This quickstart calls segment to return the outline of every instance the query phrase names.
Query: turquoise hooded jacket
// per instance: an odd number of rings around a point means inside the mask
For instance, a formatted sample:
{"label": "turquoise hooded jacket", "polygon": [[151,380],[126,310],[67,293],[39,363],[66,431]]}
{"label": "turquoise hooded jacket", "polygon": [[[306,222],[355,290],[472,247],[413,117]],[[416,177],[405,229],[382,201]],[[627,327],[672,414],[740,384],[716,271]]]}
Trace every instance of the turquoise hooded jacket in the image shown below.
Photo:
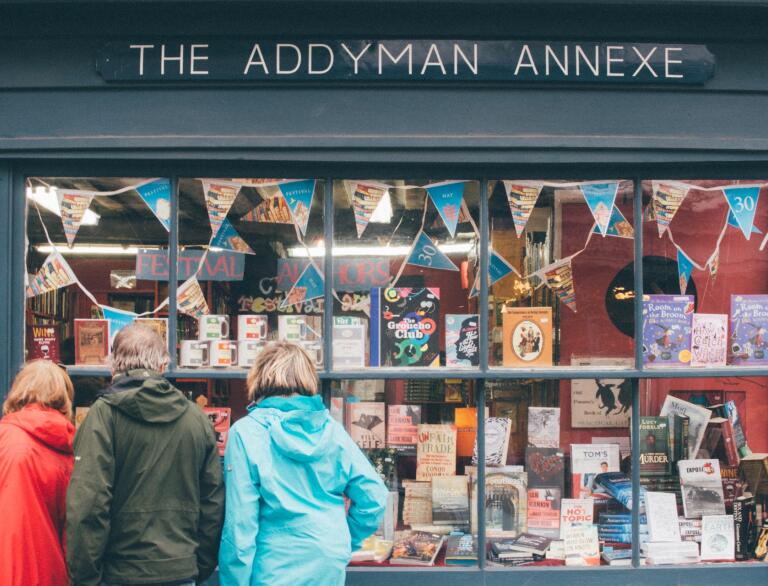
{"label": "turquoise hooded jacket", "polygon": [[[225,457],[226,512],[219,558],[220,584],[225,586],[288,585],[344,585],[345,570],[352,552],[379,526],[384,513],[387,495],[386,487],[367,459],[340,424],[331,418],[320,396],[271,397],[264,399],[232,427],[228,438]],[[345,495],[351,502],[345,514]]]}

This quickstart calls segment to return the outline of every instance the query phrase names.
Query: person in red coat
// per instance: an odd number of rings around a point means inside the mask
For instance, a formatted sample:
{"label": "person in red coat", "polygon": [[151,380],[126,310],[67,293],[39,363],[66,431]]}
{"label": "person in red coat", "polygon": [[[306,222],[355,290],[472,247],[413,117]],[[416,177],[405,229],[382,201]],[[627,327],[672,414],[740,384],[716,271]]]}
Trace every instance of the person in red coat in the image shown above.
{"label": "person in red coat", "polygon": [[70,379],[64,370],[49,361],[37,360],[26,364],[17,376],[3,406],[3,417],[0,421],[0,583],[4,586],[65,586],[68,582],[64,551],[65,537],[65,499],[73,465],[73,441],[75,430],[71,422],[73,387]]}

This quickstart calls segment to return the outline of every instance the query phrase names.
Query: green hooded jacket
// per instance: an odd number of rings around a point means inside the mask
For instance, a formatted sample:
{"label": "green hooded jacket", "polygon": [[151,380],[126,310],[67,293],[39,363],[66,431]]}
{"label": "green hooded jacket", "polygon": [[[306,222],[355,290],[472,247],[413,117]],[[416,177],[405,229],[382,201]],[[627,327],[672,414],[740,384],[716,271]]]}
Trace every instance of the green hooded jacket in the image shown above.
{"label": "green hooded jacket", "polygon": [[215,570],[224,508],[224,496],[220,458],[211,424],[205,414],[156,371],[135,370],[116,377],[112,388],[95,402],[77,433],[75,441],[75,465],[67,497],[67,558],[71,583],[78,586],[97,586],[101,581],[128,584],[147,584],[195,579],[202,582]]}

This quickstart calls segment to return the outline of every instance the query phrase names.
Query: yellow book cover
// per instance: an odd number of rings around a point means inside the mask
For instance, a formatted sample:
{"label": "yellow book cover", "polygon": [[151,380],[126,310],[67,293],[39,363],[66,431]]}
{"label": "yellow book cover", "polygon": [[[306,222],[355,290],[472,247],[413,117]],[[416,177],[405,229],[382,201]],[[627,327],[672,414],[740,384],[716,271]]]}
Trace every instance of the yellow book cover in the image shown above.
{"label": "yellow book cover", "polygon": [[527,308],[507,308],[503,315],[503,365],[514,367],[532,367],[552,366],[553,349],[552,334],[552,309],[548,307],[529,307]]}

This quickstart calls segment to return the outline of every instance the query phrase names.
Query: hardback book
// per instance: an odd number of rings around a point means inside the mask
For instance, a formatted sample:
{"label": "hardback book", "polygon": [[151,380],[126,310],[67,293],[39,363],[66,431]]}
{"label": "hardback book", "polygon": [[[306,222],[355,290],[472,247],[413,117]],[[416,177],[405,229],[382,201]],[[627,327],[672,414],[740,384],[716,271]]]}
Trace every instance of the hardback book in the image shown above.
{"label": "hardback book", "polygon": [[739,466],[739,474],[746,482],[750,491],[754,496],[759,497],[768,496],[768,454],[764,453],[754,453],[741,459]]}
{"label": "hardback book", "polygon": [[339,323],[334,320],[333,337],[333,356],[334,368],[339,369],[345,368],[349,369],[356,368],[364,368],[366,364],[366,326],[363,324],[353,324]]}
{"label": "hardback book", "polygon": [[386,405],[382,402],[356,402],[348,404],[349,424],[349,431],[351,438],[363,449],[377,448],[384,448],[386,444],[385,421]]}
{"label": "hardback book", "polygon": [[75,350],[75,364],[80,365],[102,365],[106,363],[107,356],[109,355],[109,321],[104,319],[74,319],[74,326]]}
{"label": "hardback book", "polygon": [[702,443],[708,422],[712,414],[710,410],[705,407],[699,406],[679,398],[672,395],[667,395],[661,408],[660,415],[665,417],[672,413],[676,413],[689,418],[688,450],[688,458],[691,459],[697,455]]}
{"label": "hardback book", "polygon": [[728,339],[728,314],[704,314],[694,313],[692,320],[691,349],[691,366],[698,367],[726,366]]}
{"label": "hardback book", "polygon": [[746,436],[741,418],[736,406],[736,402],[731,400],[724,403],[723,408],[724,415],[730,420],[733,431],[735,444],[740,458],[751,454],[751,451],[747,444]]}
{"label": "hardback book", "polygon": [[440,292],[438,288],[372,288],[371,293],[371,303],[370,362],[371,366],[439,366],[439,324]]}
{"label": "hardback book", "polygon": [[564,539],[564,528],[568,526],[581,525],[590,525],[594,523],[594,499],[590,498],[578,499],[570,499],[564,498],[561,502],[560,535]]}
{"label": "hardback book", "polygon": [[443,544],[445,538],[441,535],[431,533],[415,531],[405,531],[397,535],[392,552],[391,559],[391,564],[418,565],[429,566],[434,565],[435,560]]}
{"label": "hardback book", "polygon": [[[625,549],[604,548],[601,554],[602,560],[610,566],[632,566],[632,552],[631,548]],[[645,565],[645,557],[641,556],[640,559],[640,565]]]}
{"label": "hardback book", "polygon": [[446,550],[445,561],[446,565],[473,566],[477,564],[478,558],[478,547],[477,540],[472,534],[462,534],[458,535],[451,535],[446,538]]}
{"label": "hardback book", "polygon": [[552,307],[520,307],[518,308],[507,308],[502,317],[503,333],[503,365],[514,367],[543,367],[552,365],[553,349],[552,326]]}
{"label": "hardback book", "polygon": [[678,519],[677,503],[676,498],[674,493],[650,491],[646,493],[645,501],[646,505],[646,513],[648,521],[649,539],[653,542],[677,542],[681,541]]}
{"label": "hardback book", "polygon": [[39,326],[27,326],[27,353],[26,360],[33,360],[38,359],[49,360],[58,363],[61,361],[60,354],[60,331],[58,326],[52,325],[41,325]]}
{"label": "hardback book", "polygon": [[[628,475],[621,472],[608,472],[599,474],[595,478],[595,487],[600,489],[611,498],[619,502],[627,509],[631,510],[633,506],[632,497],[632,484],[631,479]],[[640,502],[642,507],[646,487],[640,486]]]}
{"label": "hardback book", "polygon": [[562,493],[560,488],[528,488],[527,515],[527,528],[530,533],[537,535],[556,539],[560,537],[560,524]]}
{"label": "hardback book", "polygon": [[228,435],[231,424],[231,408],[227,407],[203,407],[203,411],[207,416],[213,428],[220,457],[224,456]]}
{"label": "hardback book", "polygon": [[456,427],[449,424],[418,424],[416,481],[427,481],[437,476],[454,476],[456,471]]}
{"label": "hardback book", "polygon": [[688,454],[689,418],[675,413],[670,413],[667,417],[669,424],[669,452],[673,470],[675,463],[680,460],[688,458]]}
{"label": "hardback book", "polygon": [[[519,470],[519,467],[498,467],[486,469],[485,502],[485,515],[487,535],[491,537],[515,537],[521,533],[527,531],[527,473]],[[479,529],[477,514],[477,485],[478,479],[476,475],[472,477],[472,486],[470,491],[472,500],[471,513],[471,523],[472,533],[476,533]]]}
{"label": "hardback book", "polygon": [[678,517],[678,521],[680,529],[681,539],[684,541],[692,541],[701,542],[701,519],[688,519],[684,517]]}
{"label": "hardback book", "polygon": [[732,425],[729,419],[722,417],[712,417],[708,423],[699,453],[699,457],[719,458],[729,466],[738,466],[739,462],[739,457]]}
{"label": "hardback book", "polygon": [[640,416],[640,436],[639,440],[640,448],[640,475],[647,476],[667,475],[671,473],[669,418],[660,416]]}
{"label": "hardback book", "polygon": [[525,467],[528,473],[528,484],[529,488],[557,488],[563,496],[565,492],[565,462],[564,453],[558,448],[546,448],[528,447],[526,450],[526,463]]}
{"label": "hardback book", "polygon": [[768,295],[731,295],[731,302],[729,350],[732,364],[739,365],[753,365],[768,364],[768,337],[766,333],[768,329]]}
{"label": "hardback book", "polygon": [[476,314],[446,314],[445,319],[445,339],[446,367],[473,367],[479,365],[479,332],[478,325],[480,317]]}
{"label": "hardback book", "polygon": [[620,472],[620,457],[618,444],[571,444],[571,464],[572,478],[571,497],[576,498],[584,498],[607,499],[608,495],[600,487],[595,485],[595,477],[599,474],[607,472]]}
{"label": "hardback book", "polygon": [[691,340],[692,318],[694,311],[694,296],[678,295],[643,295],[643,365],[657,367],[674,367],[689,366],[691,358]]}
{"label": "hardback book", "polygon": [[534,447],[551,448],[558,448],[560,444],[560,408],[554,407],[528,407],[528,446]]}
{"label": "hardback book", "polygon": [[[455,412],[454,419],[457,430],[457,457],[472,457],[476,441],[477,421],[477,409],[473,407],[456,407]],[[485,412],[487,418],[488,410],[487,406]]]}
{"label": "hardback book", "polygon": [[540,556],[544,556],[546,553],[552,540],[547,537],[532,534],[528,532],[523,532],[515,538],[510,547],[514,551],[518,551],[532,554]]}
{"label": "hardback book", "polygon": [[432,525],[432,493],[431,482],[421,482],[410,480],[403,480],[404,498],[402,515],[404,524],[412,527],[415,525]]}
{"label": "hardback book", "polygon": [[735,560],[735,548],[734,519],[733,515],[716,515],[710,516],[706,515],[702,517],[702,530],[700,559],[703,561],[731,561]]}
{"label": "hardback book", "polygon": [[667,542],[657,542],[650,541],[641,543],[641,553],[647,557],[646,565],[660,565],[691,564],[699,562],[699,544],[693,541]]}
{"label": "hardback book", "polygon": [[716,459],[696,459],[692,460],[682,460],[677,463],[681,488],[684,517],[698,519],[705,515],[720,515],[725,514],[725,509],[723,489],[721,478],[720,462]]}
{"label": "hardback book", "polygon": [[469,503],[469,488],[467,476],[437,476],[432,478],[432,523],[436,525],[456,525],[469,524],[470,520]]}
{"label": "hardback book", "polygon": [[736,498],[733,505],[734,530],[735,542],[735,560],[745,560],[750,558],[750,551],[749,551],[751,527],[750,519],[753,518],[754,497],[745,495]]}
{"label": "hardback book", "polygon": [[158,333],[166,346],[168,342],[168,318],[135,318],[134,323],[138,325],[142,325],[152,329]]}
{"label": "hardback book", "polygon": [[563,538],[565,545],[565,560],[566,566],[596,566],[600,565],[600,551],[597,526],[593,524],[591,525],[570,525],[565,528]]}
{"label": "hardback book", "polygon": [[[487,466],[506,466],[507,459],[512,422],[509,418],[492,417],[485,419],[485,461]],[[476,439],[473,451],[472,460],[473,465],[478,465],[478,448]]]}
{"label": "hardback book", "polygon": [[387,446],[405,452],[415,452],[418,436],[418,426],[421,422],[421,406],[415,405],[389,405],[387,409],[388,413],[387,430]]}

